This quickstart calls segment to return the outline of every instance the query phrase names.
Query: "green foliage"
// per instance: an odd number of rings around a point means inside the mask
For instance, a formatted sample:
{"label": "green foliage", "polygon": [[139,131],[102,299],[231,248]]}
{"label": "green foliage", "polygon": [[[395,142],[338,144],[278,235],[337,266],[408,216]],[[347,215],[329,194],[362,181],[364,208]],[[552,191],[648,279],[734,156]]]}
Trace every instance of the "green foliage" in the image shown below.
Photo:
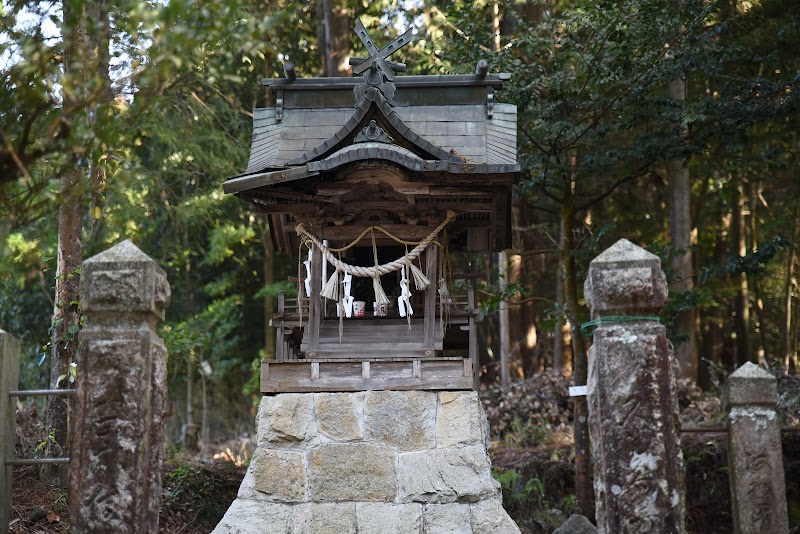
{"label": "green foliage", "polygon": [[690,290],[680,291],[670,291],[662,315],[662,322],[666,325],[671,342],[675,344],[685,341],[686,336],[682,336],[676,332],[676,322],[679,315],[684,311],[691,309],[710,308],[718,305],[711,293],[703,288],[695,288]]}
{"label": "green foliage", "polygon": [[75,380],[77,376],[77,367],[75,363],[71,363],[67,374],[63,374],[58,376],[57,378],[55,387],[58,388],[62,381],[68,378],[69,376],[68,381],[70,385],[74,384]]}
{"label": "green foliage", "polygon": [[[0,55],[8,59],[0,72],[0,129],[5,135],[0,153],[1,185],[13,192],[2,196],[2,205],[14,225],[32,221],[52,210],[59,197],[53,195],[54,181],[67,166],[75,163],[64,154],[74,154],[80,165],[97,171],[102,179],[80,186],[96,208],[91,215],[100,218],[106,179],[124,169],[130,161],[130,146],[137,144],[139,126],[149,116],[169,107],[169,101],[177,92],[205,107],[206,91],[227,99],[234,108],[239,104],[224,84],[240,83],[260,72],[265,64],[276,60],[269,32],[280,17],[246,2],[200,3],[189,0],[176,0],[166,3],[131,0],[115,4],[104,17],[95,4],[67,3],[76,20],[64,22],[61,12],[53,5],[14,1],[0,20]],[[67,34],[72,24],[81,23],[91,38],[107,39],[108,56],[76,47],[70,48],[56,31]],[[76,104],[75,109],[62,110],[64,87]],[[63,71],[64,52],[76,67]]]}
{"label": "green foliage", "polygon": [[566,495],[560,500],[558,508],[562,511],[567,515],[575,513],[577,506],[577,499],[575,495]]}
{"label": "green foliage", "polygon": [[254,298],[263,298],[269,296],[276,296],[282,293],[290,297],[297,296],[297,286],[286,281],[280,281],[263,286],[254,296]]}
{"label": "green foliage", "polygon": [[[777,353],[783,316],[781,280],[786,276],[777,235],[785,235],[796,217],[795,207],[800,201],[800,187],[791,169],[798,166],[800,62],[792,51],[800,45],[800,11],[795,1],[768,0],[736,9],[695,1],[638,0],[588,1],[527,5],[501,2],[500,51],[484,47],[494,39],[490,3],[471,4],[455,1],[437,3],[449,22],[440,28],[448,59],[462,72],[469,72],[479,56],[488,59],[491,71],[509,71],[514,76],[496,96],[518,106],[518,138],[522,177],[514,192],[516,205],[526,221],[515,245],[519,251],[557,249],[547,257],[545,271],[559,277],[559,263],[574,261],[578,303],[588,261],[621,236],[660,249],[669,281],[673,281],[668,256],[682,253],[669,244],[669,163],[674,159],[689,159],[692,182],[693,225],[699,233],[693,250],[697,290],[672,294],[664,315],[668,326],[680,310],[698,307],[705,322],[732,324],[732,303],[737,290],[728,275],[743,273],[759,284],[759,302],[751,295],[751,307],[764,307],[752,327],[767,353]],[[484,288],[490,296],[481,302],[487,312],[505,299],[536,300],[538,327],[551,328],[554,318],[566,316],[564,306],[554,301],[553,279],[526,278],[502,291],[495,285]],[[755,190],[752,214],[746,204],[743,216],[754,218],[755,236],[747,229],[749,253],[740,254],[730,241],[732,200],[737,187]],[[668,89],[670,80],[687,79],[686,99],[671,98]],[[575,230],[558,236],[565,219],[575,222]],[[586,312],[578,309],[574,322]]]}
{"label": "green foliage", "polygon": [[719,277],[731,275],[746,274],[750,276],[762,275],[766,273],[765,267],[776,255],[780,251],[784,249],[788,246],[787,240],[779,236],[770,241],[760,244],[756,251],[748,253],[742,256],[729,254],[722,263],[703,267],[699,276],[699,283],[705,284],[713,277]]}
{"label": "green foliage", "polygon": [[[548,462],[536,457],[533,461],[526,461],[520,468],[498,469],[493,470],[493,476],[501,485],[504,507],[520,524],[532,529],[550,531],[560,526],[568,515],[574,512],[576,507],[574,494],[570,493],[574,488],[569,488],[569,482],[562,479],[548,479],[547,471],[550,466],[556,470],[569,469],[568,463]],[[557,476],[556,472],[548,474]],[[543,468],[545,473],[539,473]]]}
{"label": "green foliage", "polygon": [[[0,236],[4,244],[0,256],[0,325],[23,340],[22,382],[31,387],[46,385],[46,367],[40,353],[48,338],[52,301],[56,247],[56,212],[59,203],[58,178],[75,160],[87,170],[85,179],[71,193],[84,200],[85,258],[129,237],[165,269],[173,291],[163,332],[170,352],[170,379],[179,382],[185,380],[185,359],[212,366],[209,379],[217,381],[248,373],[251,360],[263,347],[264,296],[255,296],[264,285],[260,277],[263,262],[262,233],[269,230],[240,200],[222,195],[220,182],[244,168],[248,152],[251,107],[264,96],[257,80],[278,65],[277,50],[283,47],[276,26],[308,9],[294,4],[272,5],[267,9],[251,2],[212,3],[177,0],[165,3],[128,1],[108,6],[110,64],[98,56],[83,57],[81,48],[65,50],[86,67],[64,73],[62,29],[67,32],[60,8],[31,2],[14,2],[5,6],[0,19],[0,131],[4,132],[0,148]],[[89,36],[96,37],[105,27],[93,4],[69,3],[70,14],[86,8],[82,21]],[[71,94],[77,109],[63,109],[64,93],[74,85],[81,87]],[[276,275],[285,276],[286,268],[278,261]],[[110,80],[111,100],[102,90]]]}
{"label": "green foliage", "polygon": [[251,373],[249,378],[242,388],[244,394],[252,397],[254,406],[257,406],[258,402],[260,402],[260,381],[261,361],[263,360],[264,352],[261,352],[258,357],[253,359],[251,363]]}
{"label": "green foliage", "polygon": [[226,259],[232,257],[235,253],[233,246],[237,244],[241,245],[245,245],[252,241],[255,237],[255,230],[251,227],[242,224],[235,226],[224,223],[212,228],[209,243],[209,247],[205,258],[200,262],[201,266],[211,264],[220,264]]}
{"label": "green foliage", "polygon": [[511,469],[506,471],[496,471],[492,473],[500,484],[504,499],[509,499],[517,504],[534,503],[538,505],[545,494],[545,490],[543,482],[539,478],[535,477],[524,480],[521,474],[515,470]]}
{"label": "green foliage", "polygon": [[[488,59],[491,71],[511,71],[514,76],[496,96],[518,106],[521,179],[514,191],[517,206],[534,214],[522,227],[524,246],[549,251],[537,279],[529,275],[500,289],[494,282],[479,286],[483,311],[490,314],[503,299],[534,300],[541,331],[567,315],[563,303],[556,303],[553,279],[560,260],[574,260],[578,297],[589,260],[620,237],[651,244],[667,265],[675,251],[667,238],[667,163],[673,158],[690,158],[698,244],[692,248],[702,288],[672,294],[663,316],[668,325],[680,310],[699,308],[707,321],[730,322],[731,276],[743,273],[761,285],[767,353],[774,353],[781,333],[785,238],[800,202],[800,186],[797,182],[800,78],[800,10],[793,0],[768,0],[728,13],[723,6],[696,1],[634,0],[527,3],[500,2],[502,32],[499,51],[493,50],[492,1],[443,0],[421,4],[349,1],[337,4],[362,17],[375,38],[388,40],[411,22],[426,29],[427,35],[392,58],[409,64],[412,73],[471,73],[478,58]],[[170,378],[185,381],[186,361],[211,365],[211,382],[249,373],[263,354],[264,299],[282,292],[293,296],[296,286],[283,281],[296,268],[285,259],[276,259],[274,283],[263,280],[263,243],[267,225],[239,200],[221,193],[220,182],[246,167],[252,107],[269,103],[258,78],[282,75],[281,62],[290,58],[301,76],[319,74],[316,4],[281,1],[272,3],[125,0],[108,7],[108,27],[91,2],[83,20],[91,40],[109,30],[108,69],[101,54],[79,57],[85,68],[66,70],[63,14],[56,4],[20,1],[3,4],[0,13],[0,281],[0,326],[23,339],[23,384],[42,385],[46,375],[39,359],[48,336],[53,293],[59,177],[75,168],[85,170],[81,184],[69,193],[83,199],[85,257],[129,237],[166,270],[174,293],[163,332],[171,353]],[[741,183],[755,188],[755,232],[743,256],[729,244],[731,199]],[[670,99],[666,85],[673,79],[688,79],[687,99]],[[539,439],[537,427],[513,419],[512,433]],[[577,222],[569,243],[559,241],[559,226],[565,219]],[[496,279],[485,257],[472,266]],[[355,289],[362,300],[371,300],[371,286]],[[64,109],[65,95],[75,100],[75,109]],[[351,32],[355,54],[364,52]],[[84,3],[68,2],[65,7],[76,9]]]}

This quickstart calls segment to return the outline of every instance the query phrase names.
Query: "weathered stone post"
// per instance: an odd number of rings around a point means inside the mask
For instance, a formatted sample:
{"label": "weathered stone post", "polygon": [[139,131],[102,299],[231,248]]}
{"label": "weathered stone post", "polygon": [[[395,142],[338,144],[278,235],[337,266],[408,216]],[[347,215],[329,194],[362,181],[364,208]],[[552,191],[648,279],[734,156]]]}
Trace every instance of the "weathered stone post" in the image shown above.
{"label": "weathered stone post", "polygon": [[729,472],[735,532],[739,534],[788,534],[788,519],[780,426],[775,410],[777,399],[777,381],[775,377],[752,363],[748,362],[727,378],[723,401],[728,413],[728,442]]}
{"label": "weathered stone post", "polygon": [[161,471],[163,443],[162,422],[166,401],[166,375],[167,353],[163,343],[156,333],[156,326],[163,318],[170,296],[170,288],[163,270],[151,259],[129,241],[125,241],[83,262],[82,273],[82,309],[87,321],[79,336],[77,363],[76,395],[72,418],[72,437],[69,494],[73,532],[84,534],[97,533],[147,534],[157,532],[161,487]]}
{"label": "weathered stone post", "polygon": [[590,430],[593,444],[594,478],[598,532],[608,534],[685,533],[685,503],[683,462],[679,438],[675,366],[664,326],[654,319],[662,310],[667,294],[666,282],[657,257],[623,238],[592,261],[585,285],[585,294],[594,319],[598,323],[589,357],[588,401]]}
{"label": "weathered stone post", "polygon": [[10,503],[12,491],[12,466],[5,466],[5,461],[14,458],[15,440],[15,429],[16,399],[9,397],[9,392],[18,388],[20,342],[13,336],[0,329],[0,532],[7,533],[10,519]]}

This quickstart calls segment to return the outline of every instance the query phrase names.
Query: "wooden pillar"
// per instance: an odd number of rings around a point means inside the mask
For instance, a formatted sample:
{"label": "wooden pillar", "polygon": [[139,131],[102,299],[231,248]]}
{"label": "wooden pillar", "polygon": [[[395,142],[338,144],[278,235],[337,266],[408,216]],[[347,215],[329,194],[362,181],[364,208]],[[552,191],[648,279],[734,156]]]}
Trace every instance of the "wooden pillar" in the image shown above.
{"label": "wooden pillar", "polygon": [[[327,281],[328,273],[327,267],[328,265],[327,259],[322,255],[321,262],[321,270],[320,287],[320,291],[323,289]],[[329,240],[323,240],[323,246],[327,248],[329,243]]]}
{"label": "wooden pillar", "polygon": [[[500,301],[499,310],[500,352],[500,364],[501,386],[504,387],[508,386],[510,379],[509,361],[510,357],[509,312],[507,300]],[[508,265],[507,256],[505,251],[500,251],[498,255],[499,285],[501,292],[505,290],[508,280]]]}
{"label": "wooden pillar", "polygon": [[479,384],[480,371],[477,342],[477,333],[475,315],[477,312],[476,305],[475,290],[471,284],[468,288],[468,306],[470,313],[468,324],[469,325],[468,338],[468,354],[472,365],[473,381],[473,390],[479,391]]}
{"label": "wooden pillar", "polygon": [[285,294],[282,290],[278,296],[278,319],[274,322],[277,324],[271,324],[270,326],[276,328],[276,334],[275,338],[276,344],[275,351],[276,361],[284,361],[286,358],[286,354],[284,337],[284,330],[285,298]]}
{"label": "wooden pillar", "polygon": [[313,247],[313,252],[310,265],[310,279],[311,294],[309,297],[309,317],[307,326],[308,332],[308,357],[315,357],[314,351],[319,348],[319,337],[322,314],[322,306],[320,294],[321,290],[322,254],[319,249]]}
{"label": "wooden pillar", "polygon": [[[432,351],[434,350],[436,321],[436,308],[438,289],[438,249],[436,245],[432,244],[427,247],[426,254],[426,270],[425,275],[430,281],[430,285],[425,293],[424,334],[424,345]],[[430,356],[434,356],[433,351]]]}
{"label": "wooden pillar", "polygon": [[18,388],[20,344],[17,339],[4,331],[0,330],[0,533],[5,534],[9,533],[10,511],[10,504],[12,493],[12,475],[13,469],[11,465],[6,465],[4,461],[13,459],[15,446],[15,431],[16,399],[10,397],[9,392]]}

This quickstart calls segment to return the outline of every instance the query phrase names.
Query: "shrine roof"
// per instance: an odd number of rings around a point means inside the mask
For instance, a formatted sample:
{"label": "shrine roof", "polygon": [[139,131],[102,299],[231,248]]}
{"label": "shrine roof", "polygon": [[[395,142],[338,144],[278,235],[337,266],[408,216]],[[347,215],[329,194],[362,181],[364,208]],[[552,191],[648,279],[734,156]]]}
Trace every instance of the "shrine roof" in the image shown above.
{"label": "shrine roof", "polygon": [[487,60],[478,60],[474,75],[405,76],[406,65],[389,60],[389,56],[415,38],[413,27],[382,48],[377,48],[359,19],[355,29],[369,56],[349,58],[354,77],[299,78],[291,62],[284,63],[285,78],[262,79],[275,104],[254,110],[250,160],[244,173],[225,180],[223,190],[253,204],[259,212],[270,216],[270,231],[277,248],[287,254],[297,250],[297,236],[290,230],[293,221],[324,229],[326,238],[353,239],[363,232],[364,221],[377,222],[415,240],[446,213],[457,213],[449,228],[451,238],[470,251],[501,250],[508,245],[510,190],[521,169],[517,159],[517,107],[495,101],[495,94],[512,75],[489,73]]}
{"label": "shrine roof", "polygon": [[[492,172],[502,174],[519,172],[516,150],[516,105],[494,103],[494,92],[511,76],[507,74],[477,75],[396,76],[389,93],[382,85],[370,85],[362,78],[268,78],[261,81],[275,96],[276,106],[254,109],[250,159],[244,173],[229,178],[223,189],[230,193],[285,181],[300,179],[364,158],[365,150],[342,150],[348,146],[359,147],[359,133],[372,123],[384,134],[385,150],[371,150],[372,159],[382,159],[419,172],[430,171],[456,173]],[[399,147],[410,153],[401,157]]]}
{"label": "shrine roof", "polygon": [[[495,104],[492,119],[486,118],[486,106],[481,104],[463,104],[465,105],[397,106],[393,109],[410,129],[424,139],[448,153],[453,152],[472,163],[505,164],[516,164],[516,106],[505,104]],[[284,109],[282,122],[276,119],[276,108],[261,108],[254,111],[251,155],[245,174],[286,167],[293,159],[301,156],[334,136],[354,113],[354,108],[306,108]]]}

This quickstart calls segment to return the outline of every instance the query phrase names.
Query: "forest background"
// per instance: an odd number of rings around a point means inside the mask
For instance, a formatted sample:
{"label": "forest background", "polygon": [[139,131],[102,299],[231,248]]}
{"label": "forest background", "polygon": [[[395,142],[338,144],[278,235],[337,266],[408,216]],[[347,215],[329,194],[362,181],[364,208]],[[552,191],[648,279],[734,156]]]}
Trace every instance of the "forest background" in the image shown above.
{"label": "forest background", "polygon": [[[514,190],[513,245],[508,266],[488,257],[480,295],[488,319],[482,329],[484,385],[500,381],[497,306],[510,301],[511,381],[520,382],[548,369],[586,383],[586,345],[578,327],[589,318],[581,288],[589,260],[623,236],[660,255],[672,290],[662,319],[669,326],[683,376],[713,390],[735,366],[753,360],[781,373],[798,373],[799,314],[797,273],[800,226],[799,128],[800,64],[800,4],[794,0],[616,0],[348,2],[231,1],[222,3],[185,0],[104,2],[3,0],[0,17],[0,327],[23,340],[22,387],[67,386],[80,321],[79,262],[128,237],[166,269],[173,293],[162,332],[170,353],[170,390],[177,407],[170,423],[172,440],[193,444],[243,432],[251,427],[259,360],[273,356],[274,336],[267,324],[279,291],[294,292],[286,277],[296,272],[296,259],[274,255],[267,222],[239,200],[222,195],[221,182],[246,168],[253,108],[271,103],[259,78],[283,76],[283,62],[291,60],[300,76],[348,75],[347,56],[362,52],[351,28],[359,15],[375,39],[385,43],[413,24],[421,37],[392,58],[407,63],[411,74],[471,73],[478,59],[487,59],[490,71],[514,74],[496,99],[518,105],[521,176]],[[49,428],[65,428],[66,409],[55,398],[47,408]],[[511,283],[500,288],[498,270],[508,270]],[[55,431],[53,442],[64,444],[63,431]]]}

